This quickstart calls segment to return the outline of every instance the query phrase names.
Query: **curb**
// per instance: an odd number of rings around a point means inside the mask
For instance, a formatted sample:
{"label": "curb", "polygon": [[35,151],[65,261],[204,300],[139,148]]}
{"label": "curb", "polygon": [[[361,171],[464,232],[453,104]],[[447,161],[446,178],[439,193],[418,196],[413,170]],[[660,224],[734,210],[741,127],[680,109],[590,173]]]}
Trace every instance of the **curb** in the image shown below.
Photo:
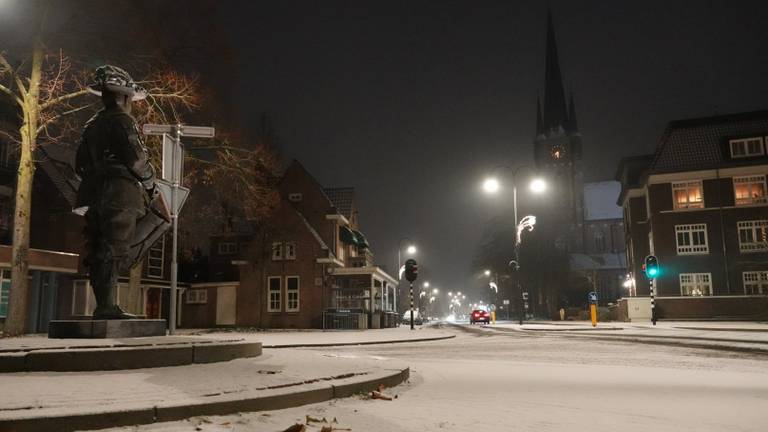
{"label": "curb", "polygon": [[223,362],[238,358],[256,357],[262,355],[262,344],[257,342],[215,342],[202,344],[172,344],[148,346],[123,346],[96,348],[46,349],[0,354],[0,373],[52,371],[67,372],[118,370],[176,366],[197,363]]}
{"label": "curb", "polygon": [[301,391],[281,393],[249,398],[214,401],[181,405],[155,406],[86,414],[23,418],[0,420],[0,430],[16,432],[29,432],[45,430],[54,430],[58,432],[67,432],[81,430],[88,430],[181,420],[191,417],[203,415],[225,415],[246,411],[251,412],[284,409],[346,397],[356,394],[375,390],[381,384],[391,387],[402,383],[409,379],[410,372],[409,368],[386,371],[378,376],[360,381],[336,385],[331,384]]}
{"label": "curb", "polygon": [[405,339],[382,341],[349,342],[337,343],[305,344],[266,345],[263,345],[263,348],[277,349],[286,348],[301,348],[324,347],[347,346],[375,345],[384,344],[408,343],[417,342],[423,342],[443,340],[455,338],[455,335],[447,335],[447,336],[413,339]]}

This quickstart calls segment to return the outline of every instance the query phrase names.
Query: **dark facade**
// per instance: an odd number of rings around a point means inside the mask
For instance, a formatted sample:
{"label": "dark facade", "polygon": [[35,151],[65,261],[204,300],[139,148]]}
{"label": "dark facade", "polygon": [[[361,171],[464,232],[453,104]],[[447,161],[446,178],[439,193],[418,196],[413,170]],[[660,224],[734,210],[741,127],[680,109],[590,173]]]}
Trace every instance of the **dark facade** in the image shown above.
{"label": "dark facade", "polygon": [[[636,295],[648,295],[651,289],[640,268],[646,254],[655,254],[660,260],[662,271],[656,282],[659,318],[698,317],[757,317],[762,314],[753,307],[744,307],[752,301],[761,304],[768,292],[768,198],[766,191],[768,111],[762,111],[671,122],[667,127],[654,155],[623,160],[616,177],[623,183],[619,202],[624,208],[627,245]],[[763,309],[762,315],[768,315],[768,310]]]}

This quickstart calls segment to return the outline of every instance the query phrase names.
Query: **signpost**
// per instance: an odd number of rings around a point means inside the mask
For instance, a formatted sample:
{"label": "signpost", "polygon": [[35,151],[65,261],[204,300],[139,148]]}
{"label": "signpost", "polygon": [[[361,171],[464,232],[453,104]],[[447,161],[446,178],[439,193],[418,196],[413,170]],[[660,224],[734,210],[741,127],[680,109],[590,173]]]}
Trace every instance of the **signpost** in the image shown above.
{"label": "signpost", "polygon": [[144,124],[142,130],[145,135],[162,135],[162,179],[157,181],[157,187],[171,205],[172,238],[169,325],[169,334],[175,334],[176,327],[177,307],[178,264],[177,260],[178,238],[178,215],[190,191],[181,185],[183,174],[184,150],[181,141],[182,136],[201,138],[213,138],[215,134],[215,129],[211,127],[203,127],[197,126]]}
{"label": "signpost", "polygon": [[588,298],[590,310],[590,314],[592,326],[595,327],[597,326],[597,306],[598,298],[596,292],[588,292]]}

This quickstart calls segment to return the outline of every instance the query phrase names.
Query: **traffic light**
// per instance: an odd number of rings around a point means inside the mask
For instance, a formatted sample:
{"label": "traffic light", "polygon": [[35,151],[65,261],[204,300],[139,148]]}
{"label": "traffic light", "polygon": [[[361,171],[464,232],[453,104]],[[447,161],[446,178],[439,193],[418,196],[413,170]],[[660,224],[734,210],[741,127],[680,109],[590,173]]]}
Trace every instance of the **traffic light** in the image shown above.
{"label": "traffic light", "polygon": [[650,279],[654,279],[660,274],[660,270],[657,257],[653,255],[650,255],[645,258],[645,263],[643,267],[646,275]]}
{"label": "traffic light", "polygon": [[405,276],[408,281],[412,282],[416,280],[418,275],[418,267],[417,262],[413,259],[408,259],[405,263]]}

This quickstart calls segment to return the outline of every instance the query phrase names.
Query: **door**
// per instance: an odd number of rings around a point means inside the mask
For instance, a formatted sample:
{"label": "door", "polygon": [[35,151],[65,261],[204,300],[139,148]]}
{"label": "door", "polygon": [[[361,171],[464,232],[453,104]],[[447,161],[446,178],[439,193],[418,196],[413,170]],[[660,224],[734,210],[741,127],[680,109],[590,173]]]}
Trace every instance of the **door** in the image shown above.
{"label": "door", "polygon": [[216,303],[216,325],[218,326],[235,325],[236,313],[236,286],[222,286],[217,288]]}

